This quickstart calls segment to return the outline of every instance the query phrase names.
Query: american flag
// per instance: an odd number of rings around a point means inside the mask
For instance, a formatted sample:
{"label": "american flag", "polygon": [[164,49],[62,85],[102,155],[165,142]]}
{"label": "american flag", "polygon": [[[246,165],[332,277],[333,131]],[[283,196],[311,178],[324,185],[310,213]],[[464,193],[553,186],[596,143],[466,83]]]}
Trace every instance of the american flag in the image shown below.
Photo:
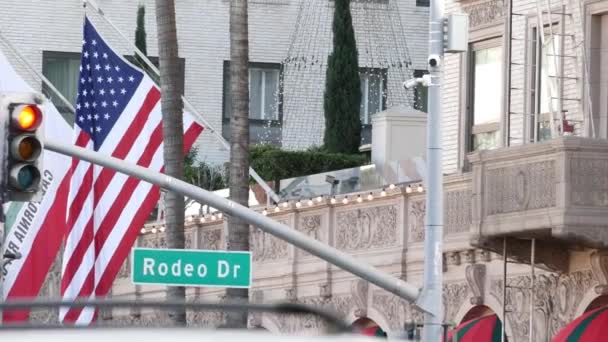
{"label": "american flag", "polygon": [[[65,247],[62,266],[61,293],[64,300],[95,298],[107,295],[114,279],[134,243],[141,228],[150,214],[159,198],[159,189],[152,185],[102,167],[74,159],[71,168],[72,173],[67,205],[67,226]],[[78,146],[104,153],[158,171],[163,171],[162,131],[160,97],[160,91],[146,74],[115,53],[101,37],[89,20],[85,18],[78,92],[76,106],[74,130],[74,143]],[[73,308],[61,308],[60,321],[86,325],[95,320],[96,310],[88,307],[83,309]],[[189,115],[184,115],[184,147],[187,151],[204,128],[194,122]]]}

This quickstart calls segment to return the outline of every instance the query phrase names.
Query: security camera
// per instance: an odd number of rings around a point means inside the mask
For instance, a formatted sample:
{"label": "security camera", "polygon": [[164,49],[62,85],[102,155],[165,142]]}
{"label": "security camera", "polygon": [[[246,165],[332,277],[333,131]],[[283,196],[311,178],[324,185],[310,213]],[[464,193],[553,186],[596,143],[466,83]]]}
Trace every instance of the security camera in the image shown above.
{"label": "security camera", "polygon": [[409,89],[415,88],[416,86],[421,85],[426,87],[431,86],[431,75],[427,74],[426,74],[419,78],[413,78],[408,80],[403,83],[403,86],[406,90]]}
{"label": "security camera", "polygon": [[428,63],[430,67],[434,68],[439,66],[441,62],[441,57],[438,55],[430,55],[428,58]]}
{"label": "security camera", "polygon": [[326,175],[325,181],[328,183],[332,185],[337,185],[340,181],[335,178],[335,177],[330,175]]}
{"label": "security camera", "polygon": [[418,84],[419,83],[417,78],[413,78],[408,80],[403,83],[403,87],[406,89],[410,89],[415,88]]}

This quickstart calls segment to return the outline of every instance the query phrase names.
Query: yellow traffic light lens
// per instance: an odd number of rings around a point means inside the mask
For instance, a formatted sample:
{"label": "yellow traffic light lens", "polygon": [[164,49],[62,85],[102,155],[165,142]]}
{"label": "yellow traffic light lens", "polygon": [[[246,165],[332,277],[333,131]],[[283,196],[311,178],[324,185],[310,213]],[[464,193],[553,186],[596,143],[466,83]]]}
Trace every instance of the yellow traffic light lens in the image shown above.
{"label": "yellow traffic light lens", "polygon": [[39,107],[30,103],[25,105],[21,105],[14,108],[12,113],[13,127],[20,130],[25,131],[35,131],[39,127],[42,122],[42,113]]}
{"label": "yellow traffic light lens", "polygon": [[10,156],[15,159],[22,161],[31,162],[37,159],[40,155],[42,151],[42,144],[33,133],[24,133],[13,138],[11,142],[10,149]]}
{"label": "yellow traffic light lens", "polygon": [[31,130],[36,129],[39,125],[42,118],[40,111],[37,106],[31,105],[28,105],[21,107],[21,110],[18,115],[18,119],[19,127],[24,130]]}
{"label": "yellow traffic light lens", "polygon": [[32,138],[26,138],[20,142],[18,149],[19,153],[19,155],[22,159],[23,160],[29,160],[33,156],[35,149],[35,147],[34,142]]}

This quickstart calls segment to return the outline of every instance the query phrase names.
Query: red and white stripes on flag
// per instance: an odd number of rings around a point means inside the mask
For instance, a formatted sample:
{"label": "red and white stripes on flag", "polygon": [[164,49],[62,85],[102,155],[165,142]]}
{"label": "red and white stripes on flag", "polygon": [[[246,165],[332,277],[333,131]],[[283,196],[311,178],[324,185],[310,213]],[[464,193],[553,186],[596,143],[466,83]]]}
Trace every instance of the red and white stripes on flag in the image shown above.
{"label": "red and white stripes on flag", "polygon": [[[64,300],[85,299],[106,296],[113,281],[159,197],[159,188],[131,177],[83,161],[73,160],[71,166],[72,173],[67,204],[67,219],[66,240],[62,268],[61,293]],[[163,152],[160,91],[144,73],[127,62],[108,46],[86,17],[74,132],[76,145],[101,152],[158,171],[163,171]],[[88,324],[95,320],[96,310],[88,308],[61,308],[60,321],[81,324]],[[203,129],[187,113],[184,117],[184,153],[190,148]]]}

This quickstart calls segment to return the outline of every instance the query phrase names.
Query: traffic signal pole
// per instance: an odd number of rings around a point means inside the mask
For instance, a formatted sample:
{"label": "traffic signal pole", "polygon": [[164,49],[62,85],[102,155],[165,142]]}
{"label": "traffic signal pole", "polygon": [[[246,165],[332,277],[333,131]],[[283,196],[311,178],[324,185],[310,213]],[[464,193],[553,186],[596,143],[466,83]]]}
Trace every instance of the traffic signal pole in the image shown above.
{"label": "traffic signal pole", "polygon": [[424,276],[423,289],[417,304],[426,310],[422,334],[424,341],[442,341],[443,300],[443,208],[442,141],[441,118],[442,95],[441,90],[444,50],[444,0],[430,0],[429,33],[429,51],[428,64],[430,76],[430,83],[428,87],[427,149],[426,207],[424,253]]}
{"label": "traffic signal pole", "polygon": [[343,252],[307,236],[290,227],[273,220],[255,211],[208,191],[158,172],[111,157],[101,153],[47,139],[45,143],[45,149],[103,166],[148,182],[163,188],[197,200],[232,216],[237,217],[260,229],[312,254],[365,280],[410,302],[415,302],[420,292],[419,288],[400,279],[379,270]]}

